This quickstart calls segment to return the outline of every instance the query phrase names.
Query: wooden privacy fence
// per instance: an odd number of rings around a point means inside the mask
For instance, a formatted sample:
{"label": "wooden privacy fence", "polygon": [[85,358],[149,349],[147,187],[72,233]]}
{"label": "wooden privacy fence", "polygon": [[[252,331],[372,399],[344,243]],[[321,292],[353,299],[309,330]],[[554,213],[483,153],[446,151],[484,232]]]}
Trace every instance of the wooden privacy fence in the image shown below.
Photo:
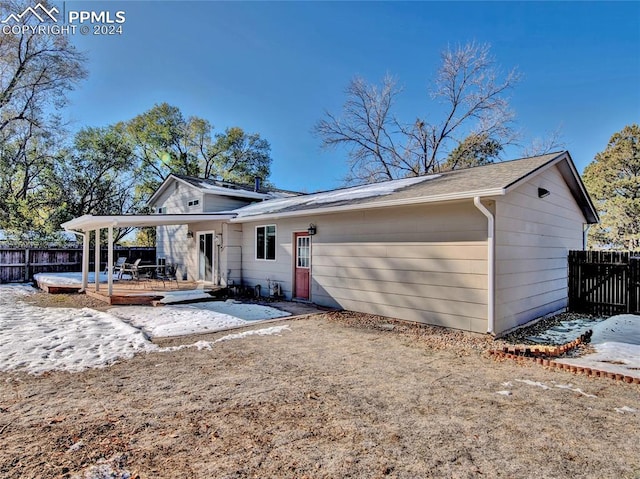
{"label": "wooden privacy fence", "polygon": [[625,313],[640,313],[640,252],[588,251],[570,251],[568,259],[569,267],[569,310],[573,312],[586,313],[600,315],[611,315]]}
{"label": "wooden privacy fence", "polygon": [[[0,248],[0,283],[17,282],[29,282],[33,280],[33,275],[43,272],[78,272],[82,270],[82,248]],[[125,256],[132,262],[139,258],[145,263],[156,263],[156,247],[115,247],[114,252],[114,261],[120,256]],[[100,256],[100,270],[104,270],[107,262],[108,253],[107,248],[102,248]],[[92,246],[90,253],[90,270],[94,271],[94,251]]]}

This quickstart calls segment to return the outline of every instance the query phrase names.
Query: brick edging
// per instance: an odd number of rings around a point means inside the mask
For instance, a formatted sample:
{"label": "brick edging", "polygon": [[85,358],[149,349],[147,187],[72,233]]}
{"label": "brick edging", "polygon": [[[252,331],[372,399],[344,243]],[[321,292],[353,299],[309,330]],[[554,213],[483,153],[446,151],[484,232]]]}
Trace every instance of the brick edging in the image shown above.
{"label": "brick edging", "polygon": [[493,356],[496,360],[501,359],[512,359],[518,361],[530,361],[540,365],[546,368],[567,371],[576,374],[584,374],[590,377],[604,377],[629,383],[640,384],[640,378],[587,367],[566,364],[555,361],[549,358],[556,358],[576,348],[581,344],[588,343],[592,335],[592,331],[590,329],[575,340],[559,346],[549,346],[545,345],[537,346],[518,345],[514,346],[506,346],[500,350],[489,350],[489,354]]}

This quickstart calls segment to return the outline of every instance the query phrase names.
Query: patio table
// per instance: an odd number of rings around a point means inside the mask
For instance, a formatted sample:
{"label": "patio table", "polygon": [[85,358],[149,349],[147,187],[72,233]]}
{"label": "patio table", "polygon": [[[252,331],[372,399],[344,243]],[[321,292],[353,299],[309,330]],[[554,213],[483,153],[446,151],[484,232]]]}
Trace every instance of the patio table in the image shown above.
{"label": "patio table", "polygon": [[166,265],[162,264],[155,264],[153,265],[139,265],[138,270],[139,276],[141,272],[144,277],[145,273],[149,279],[155,278],[159,270],[165,269]]}

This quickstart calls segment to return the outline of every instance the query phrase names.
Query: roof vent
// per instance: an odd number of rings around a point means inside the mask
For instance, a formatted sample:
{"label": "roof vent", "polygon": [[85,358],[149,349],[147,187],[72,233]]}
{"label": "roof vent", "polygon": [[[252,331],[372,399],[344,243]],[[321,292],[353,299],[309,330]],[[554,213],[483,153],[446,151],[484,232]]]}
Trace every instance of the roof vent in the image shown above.
{"label": "roof vent", "polygon": [[550,195],[550,193],[548,189],[538,187],[538,197],[540,198],[544,198]]}

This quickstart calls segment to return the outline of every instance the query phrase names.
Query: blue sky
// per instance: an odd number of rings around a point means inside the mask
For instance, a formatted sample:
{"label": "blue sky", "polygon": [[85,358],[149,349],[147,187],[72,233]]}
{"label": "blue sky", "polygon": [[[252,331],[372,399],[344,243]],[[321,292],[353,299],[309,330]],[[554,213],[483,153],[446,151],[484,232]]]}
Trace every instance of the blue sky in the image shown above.
{"label": "blue sky", "polygon": [[[473,41],[491,44],[493,56],[505,71],[516,67],[524,77],[510,95],[518,126],[526,139],[543,136],[560,126],[566,146],[581,171],[606,144],[611,135],[631,122],[640,123],[640,2],[232,2],[185,1],[66,2],[66,9],[125,10],[126,18],[123,36],[73,35],[73,42],[89,56],[89,77],[70,95],[71,103],[66,112],[74,130],[84,126],[101,126],[130,118],[151,108],[155,103],[166,102],[179,107],[184,114],[207,118],[220,131],[237,124],[249,132],[258,132],[271,143],[273,163],[271,180],[279,187],[309,191],[338,187],[346,173],[346,150],[321,150],[320,140],[311,134],[312,127],[325,111],[339,112],[345,99],[344,89],[355,74],[377,82],[387,73],[393,74],[404,89],[396,113],[407,121],[430,115],[429,87],[439,63],[440,53],[446,46]],[[519,148],[508,149],[506,157],[518,157]]]}

